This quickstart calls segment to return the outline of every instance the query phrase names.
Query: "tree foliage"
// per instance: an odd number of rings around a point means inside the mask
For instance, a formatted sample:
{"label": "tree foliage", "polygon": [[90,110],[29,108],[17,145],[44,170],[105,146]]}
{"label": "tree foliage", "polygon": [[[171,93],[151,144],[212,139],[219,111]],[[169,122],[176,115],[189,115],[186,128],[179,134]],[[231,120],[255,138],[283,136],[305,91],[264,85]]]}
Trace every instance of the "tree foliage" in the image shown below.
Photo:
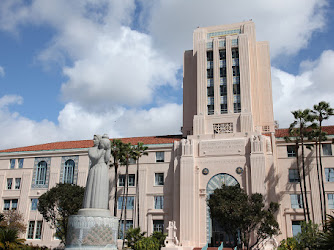
{"label": "tree foliage", "polygon": [[38,207],[38,211],[42,214],[44,219],[48,222],[50,222],[51,228],[56,228],[56,236],[60,238],[63,243],[66,243],[66,237],[68,221],[68,217],[75,214],[82,208],[82,204],[84,196],[84,188],[76,185],[70,184],[58,184],[39,197]]}
{"label": "tree foliage", "polygon": [[126,231],[126,236],[127,244],[128,248],[136,250],[150,249],[151,250],[157,250],[162,249],[160,248],[164,246],[164,241],[166,237],[166,235],[161,232],[153,232],[151,236],[147,237],[145,237],[146,232],[141,232],[140,228],[139,227],[137,228],[131,228]]}
{"label": "tree foliage", "polygon": [[23,214],[16,210],[9,210],[2,213],[3,217],[0,223],[0,227],[2,228],[15,229],[20,233],[24,234],[26,231],[26,226],[24,220]]}
{"label": "tree foliage", "polygon": [[274,215],[280,206],[277,203],[271,202],[268,208],[265,207],[263,196],[257,193],[248,196],[246,192],[238,186],[227,186],[223,185],[222,187],[215,190],[208,200],[208,206],[209,204],[211,218],[215,218],[224,228],[226,232],[235,237],[235,242],[237,242],[238,231],[240,231],[241,240],[246,247],[248,247],[251,233],[255,232],[256,242],[251,247],[251,248],[266,238],[279,234],[279,226]]}
{"label": "tree foliage", "polygon": [[320,233],[319,240],[319,249],[333,249],[334,247],[334,217],[331,215],[327,215],[327,219],[328,218],[325,223],[324,230],[324,231]]}
{"label": "tree foliage", "polygon": [[[313,223],[312,221],[304,222],[305,221],[301,222],[301,232],[299,233],[294,237],[288,238],[281,241],[278,250],[288,250],[293,249],[293,250],[314,249],[320,249],[319,239],[321,232],[318,225]],[[327,248],[325,249],[329,249],[331,248]]]}

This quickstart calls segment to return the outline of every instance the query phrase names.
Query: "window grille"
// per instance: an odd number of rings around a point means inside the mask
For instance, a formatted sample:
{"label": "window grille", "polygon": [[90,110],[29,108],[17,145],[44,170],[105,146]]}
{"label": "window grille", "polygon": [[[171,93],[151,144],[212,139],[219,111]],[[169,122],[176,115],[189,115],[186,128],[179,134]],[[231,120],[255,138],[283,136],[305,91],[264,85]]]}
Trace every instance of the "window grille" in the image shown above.
{"label": "window grille", "polygon": [[287,148],[287,156],[290,157],[295,157],[296,156],[295,147],[294,145],[288,145]]}
{"label": "window grille", "polygon": [[213,124],[213,129],[215,134],[234,133],[233,132],[233,123],[220,123],[216,124]]}
{"label": "window grille", "polygon": [[35,184],[38,185],[44,185],[46,181],[47,164],[45,161],[40,161],[42,162],[39,162],[37,166],[36,177]]}
{"label": "window grille", "polygon": [[22,159],[18,159],[18,166],[19,168],[23,168],[24,159],[20,158]]}
{"label": "window grille", "polygon": [[163,232],[164,228],[164,221],[162,220],[153,220],[153,231],[156,232]]}
{"label": "window grille", "polygon": [[270,126],[266,125],[264,126],[262,126],[262,131],[265,132],[270,132]]}
{"label": "window grille", "polygon": [[10,159],[10,168],[13,169],[15,168],[15,159]]}
{"label": "window grille", "polygon": [[65,162],[63,177],[63,183],[73,184],[74,178],[75,162],[71,159]]}
{"label": "window grille", "polygon": [[[134,208],[134,196],[128,196],[127,199],[127,208],[125,209],[130,210]],[[118,209],[122,209],[122,207],[123,199],[124,199],[124,203],[125,203],[125,198],[126,197],[120,196],[122,197],[118,197]],[[124,207],[125,205],[125,204],[124,205],[123,203]]]}

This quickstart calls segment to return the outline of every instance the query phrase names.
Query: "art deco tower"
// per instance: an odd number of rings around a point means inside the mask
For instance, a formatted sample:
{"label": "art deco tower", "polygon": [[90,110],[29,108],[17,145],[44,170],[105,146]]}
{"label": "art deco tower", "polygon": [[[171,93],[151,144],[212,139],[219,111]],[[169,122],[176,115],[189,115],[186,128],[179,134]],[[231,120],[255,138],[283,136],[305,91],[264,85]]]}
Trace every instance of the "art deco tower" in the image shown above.
{"label": "art deco tower", "polygon": [[274,132],[274,128],[271,81],[269,47],[268,42],[256,42],[255,25],[251,20],[246,22],[195,29],[193,36],[193,49],[184,53],[184,95],[183,132],[184,136],[189,135],[230,134],[260,132]]}

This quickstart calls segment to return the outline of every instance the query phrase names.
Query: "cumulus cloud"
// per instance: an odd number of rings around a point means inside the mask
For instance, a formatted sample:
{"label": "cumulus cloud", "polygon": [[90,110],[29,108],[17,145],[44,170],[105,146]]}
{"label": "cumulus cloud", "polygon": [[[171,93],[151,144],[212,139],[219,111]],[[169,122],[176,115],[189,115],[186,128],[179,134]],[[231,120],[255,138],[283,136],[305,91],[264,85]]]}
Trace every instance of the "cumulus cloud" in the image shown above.
{"label": "cumulus cloud", "polygon": [[0,148],[2,149],[20,146],[51,142],[55,141],[74,140],[90,139],[92,135],[97,133],[101,134],[108,133],[110,137],[146,136],[151,135],[179,134],[182,120],[182,106],[174,104],[167,104],[147,110],[127,109],[120,107],[115,108],[111,110],[102,112],[93,112],[89,111],[77,104],[73,103],[68,103],[60,112],[58,118],[58,124],[45,120],[37,122],[21,115],[15,112],[10,112],[10,105],[21,104],[23,100],[21,96],[3,96],[0,100],[0,135],[1,139]]}
{"label": "cumulus cloud", "polygon": [[[321,101],[326,101],[330,103],[333,108],[334,102],[332,101],[334,93],[334,87],[332,82],[334,78],[334,73],[332,69],[334,68],[334,51],[328,50],[323,52],[317,60],[311,61],[303,61],[300,65],[300,74],[295,75],[288,73],[276,68],[272,68],[272,79],[273,89],[274,109],[275,119],[279,121],[280,127],[288,127],[293,118],[290,112],[298,109],[313,108],[313,105],[318,103]],[[333,123],[333,119],[329,122]]]}
{"label": "cumulus cloud", "polygon": [[196,0],[187,0],[183,1],[173,0],[165,1],[161,0],[152,5],[151,1],[141,0],[145,6],[145,9],[149,9],[149,13],[143,11],[143,15],[150,15],[143,26],[147,26],[148,31],[154,36],[155,45],[163,50],[175,60],[181,62],[184,49],[192,49],[192,32],[198,26],[203,27],[222,24],[227,24],[251,19],[256,23],[257,40],[269,40],[271,48],[271,54],[272,58],[288,55],[296,55],[301,49],[306,47],[314,31],[322,29],[325,24],[325,8],[329,2],[325,0],[300,0],[292,1],[288,0],[274,1],[261,0],[249,1],[240,0],[230,1],[227,5],[225,1],[217,0],[210,0],[206,1]]}
{"label": "cumulus cloud", "polygon": [[0,77],[4,77],[5,75],[5,71],[3,67],[1,65],[0,68]]}

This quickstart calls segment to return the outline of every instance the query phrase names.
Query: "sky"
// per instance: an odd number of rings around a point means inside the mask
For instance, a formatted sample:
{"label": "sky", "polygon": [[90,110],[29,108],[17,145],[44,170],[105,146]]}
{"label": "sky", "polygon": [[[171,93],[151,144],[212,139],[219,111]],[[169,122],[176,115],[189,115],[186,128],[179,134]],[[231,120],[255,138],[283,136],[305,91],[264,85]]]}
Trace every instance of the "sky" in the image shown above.
{"label": "sky", "polygon": [[209,0],[22,0],[0,0],[0,149],[57,141],[90,139],[95,134],[109,134],[110,138],[122,137],[179,134],[182,123],[182,89],[183,51],[192,49],[192,33],[198,26],[202,27],[239,22],[252,19],[255,23],[258,41],[269,41],[270,45],[274,114],[281,128],[287,127],[294,119],[289,111],[308,108],[321,101],[328,101],[333,107],[334,85],[334,3],[329,0],[252,0],[237,0],[231,1]]}

